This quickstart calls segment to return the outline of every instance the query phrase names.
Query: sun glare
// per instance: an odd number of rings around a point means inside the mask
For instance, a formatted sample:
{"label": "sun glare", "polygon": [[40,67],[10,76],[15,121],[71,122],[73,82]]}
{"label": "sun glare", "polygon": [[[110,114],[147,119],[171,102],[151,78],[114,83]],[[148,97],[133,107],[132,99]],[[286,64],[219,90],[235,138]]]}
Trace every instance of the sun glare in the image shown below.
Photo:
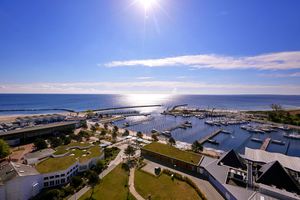
{"label": "sun glare", "polygon": [[153,8],[154,4],[155,5],[157,0],[138,0],[138,1],[143,7],[145,11],[147,11]]}

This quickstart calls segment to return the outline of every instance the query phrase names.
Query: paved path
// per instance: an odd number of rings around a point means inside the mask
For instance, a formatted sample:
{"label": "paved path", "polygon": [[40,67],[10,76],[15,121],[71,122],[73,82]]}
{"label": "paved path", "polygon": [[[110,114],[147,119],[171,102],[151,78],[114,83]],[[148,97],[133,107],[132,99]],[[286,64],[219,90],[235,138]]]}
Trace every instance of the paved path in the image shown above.
{"label": "paved path", "polygon": [[[124,155],[124,151],[127,146],[128,145],[120,145],[122,146],[117,147],[121,149],[120,151],[114,160],[110,162],[108,166],[104,171],[99,174],[99,178],[101,179],[113,170],[116,166],[122,162]],[[80,190],[69,198],[67,199],[70,200],[77,200],[79,198],[88,191],[91,187],[89,186],[85,186]]]}
{"label": "paved path", "polygon": [[182,174],[182,175],[190,178],[198,187],[206,196],[208,200],[224,200],[224,199],[212,185],[206,180],[201,179],[184,173],[180,171],[175,170],[175,169],[164,166],[157,163],[152,162],[148,160],[146,160],[144,161],[148,164],[146,166],[142,168],[144,170],[153,174],[154,174],[154,171],[155,167],[160,167],[163,169],[168,169],[177,173]]}
{"label": "paved path", "polygon": [[131,168],[133,169],[130,169],[129,184],[128,182],[129,186],[129,189],[131,194],[138,200],[146,200],[135,190],[134,183],[134,178],[135,172],[135,168]]}

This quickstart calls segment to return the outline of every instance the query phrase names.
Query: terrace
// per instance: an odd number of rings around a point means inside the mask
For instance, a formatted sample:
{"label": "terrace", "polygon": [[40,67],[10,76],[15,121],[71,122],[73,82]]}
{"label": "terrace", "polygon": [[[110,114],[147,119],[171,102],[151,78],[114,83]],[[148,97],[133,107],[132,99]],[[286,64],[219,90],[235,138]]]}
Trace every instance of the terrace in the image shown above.
{"label": "terrace", "polygon": [[76,162],[79,161],[79,163],[83,163],[91,159],[91,158],[98,157],[102,154],[101,148],[98,146],[93,146],[87,149],[70,148],[70,147],[75,146],[87,146],[91,145],[87,143],[81,144],[83,143],[71,143],[71,144],[59,147],[58,148],[58,152],[60,152],[55,155],[59,154],[63,154],[69,152],[71,153],[67,155],[62,157],[55,157],[57,158],[52,157],[48,158],[45,160],[37,164],[36,169],[41,173],[47,173],[65,170],[70,166]]}
{"label": "terrace", "polygon": [[199,154],[191,152],[181,150],[169,145],[164,144],[156,142],[151,143],[151,144],[144,146],[144,149],[150,151],[163,155],[169,157],[179,160],[196,165],[199,163],[203,156]]}

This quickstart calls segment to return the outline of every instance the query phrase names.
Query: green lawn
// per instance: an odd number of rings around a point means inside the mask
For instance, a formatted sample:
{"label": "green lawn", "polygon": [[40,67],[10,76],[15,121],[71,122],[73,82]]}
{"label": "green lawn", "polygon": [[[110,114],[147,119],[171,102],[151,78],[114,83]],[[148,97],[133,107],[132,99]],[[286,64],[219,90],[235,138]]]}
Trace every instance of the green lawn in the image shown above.
{"label": "green lawn", "polygon": [[198,164],[200,160],[202,157],[202,155],[191,152],[184,151],[176,148],[169,145],[164,144],[156,142],[151,143],[151,144],[144,146],[144,149],[158,153],[170,157],[190,163],[194,164]]}
{"label": "green lawn", "polygon": [[48,173],[67,169],[70,166],[76,162],[77,160],[82,163],[94,157],[98,157],[102,154],[101,149],[99,146],[93,146],[85,151],[77,149],[69,150],[71,153],[71,155],[66,156],[58,158],[53,158],[51,157],[37,164],[36,169],[41,173]]}
{"label": "green lawn", "polygon": [[[128,181],[128,172],[121,168],[121,164],[120,164],[112,171],[101,180],[99,184],[95,187],[94,191],[93,198],[99,200],[103,199],[104,200],[126,200],[129,193],[129,198],[127,199],[134,200],[134,198],[129,192],[129,188],[127,187]],[[80,199],[80,200],[84,200],[89,198],[91,195],[92,189],[91,189],[83,195]]]}
{"label": "green lawn", "polygon": [[55,149],[57,151],[53,154],[56,155],[63,154],[69,151],[66,150],[66,148],[74,146],[78,146],[83,147],[91,145],[89,143],[73,142],[67,145],[61,146],[60,146]]}
{"label": "green lawn", "polygon": [[200,198],[196,191],[189,185],[185,182],[174,179],[174,181],[171,180],[171,177],[165,174],[161,174],[159,177],[155,177],[155,176],[142,171],[143,170],[136,170],[135,175],[135,188],[139,194],[145,198],[145,199],[149,197],[150,194],[151,196],[151,200],[166,200],[164,199],[180,200],[184,199],[185,200],[193,200],[200,199]]}

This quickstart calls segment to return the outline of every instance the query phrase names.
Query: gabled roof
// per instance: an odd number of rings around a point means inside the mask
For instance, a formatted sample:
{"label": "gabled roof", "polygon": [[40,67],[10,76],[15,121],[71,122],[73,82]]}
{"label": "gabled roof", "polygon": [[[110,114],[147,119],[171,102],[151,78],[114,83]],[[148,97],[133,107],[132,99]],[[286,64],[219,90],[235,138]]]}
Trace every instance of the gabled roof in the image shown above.
{"label": "gabled roof", "polygon": [[226,165],[230,167],[246,170],[247,168],[247,167],[243,158],[238,155],[234,150],[230,150],[232,151],[227,152],[224,156],[220,158],[219,165]]}
{"label": "gabled roof", "polygon": [[273,161],[275,162],[268,163],[264,165],[259,169],[257,178],[256,182],[271,186],[273,185],[277,187],[277,188],[284,189],[291,192],[300,193],[300,189],[298,184],[296,182],[289,174],[286,170],[278,161]]}

